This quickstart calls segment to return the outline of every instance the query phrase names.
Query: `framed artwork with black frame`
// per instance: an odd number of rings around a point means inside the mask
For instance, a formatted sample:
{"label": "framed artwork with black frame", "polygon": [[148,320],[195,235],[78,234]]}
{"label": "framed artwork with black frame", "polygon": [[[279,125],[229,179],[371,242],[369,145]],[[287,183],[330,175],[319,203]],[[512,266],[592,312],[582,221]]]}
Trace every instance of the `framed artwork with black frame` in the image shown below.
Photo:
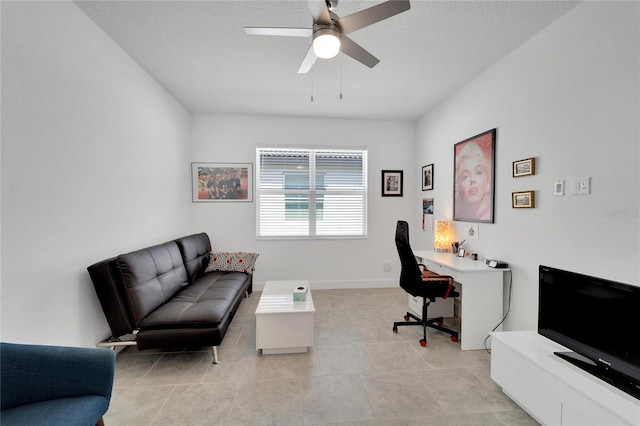
{"label": "framed artwork with black frame", "polygon": [[197,163],[195,162],[191,164],[192,168],[192,202],[253,202],[253,163]]}
{"label": "framed artwork with black frame", "polygon": [[496,130],[495,128],[454,144],[454,184],[453,221],[488,223],[494,223],[495,162],[495,152]]}
{"label": "framed artwork with black frame", "polygon": [[382,196],[396,196],[403,197],[403,170],[382,170]]}
{"label": "framed artwork with black frame", "polygon": [[429,164],[422,167],[422,191],[433,190],[434,168],[434,164]]}

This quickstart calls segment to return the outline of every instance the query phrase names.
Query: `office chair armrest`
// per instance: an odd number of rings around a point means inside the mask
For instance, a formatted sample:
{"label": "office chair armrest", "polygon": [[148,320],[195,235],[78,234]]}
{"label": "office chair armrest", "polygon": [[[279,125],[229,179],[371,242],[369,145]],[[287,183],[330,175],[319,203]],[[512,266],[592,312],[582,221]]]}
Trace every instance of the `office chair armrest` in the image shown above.
{"label": "office chair armrest", "polygon": [[447,299],[451,293],[455,288],[454,286],[455,282],[453,277],[449,276],[441,275],[427,269],[422,271],[422,282],[436,282],[441,283],[448,282],[448,287],[445,293],[442,297],[443,299]]}

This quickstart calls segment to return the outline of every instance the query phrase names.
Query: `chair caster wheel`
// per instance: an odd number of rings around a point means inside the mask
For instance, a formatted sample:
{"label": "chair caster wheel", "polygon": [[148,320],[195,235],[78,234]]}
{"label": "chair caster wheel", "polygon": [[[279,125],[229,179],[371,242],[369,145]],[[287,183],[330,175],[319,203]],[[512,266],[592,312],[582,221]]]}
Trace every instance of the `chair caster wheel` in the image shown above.
{"label": "chair caster wheel", "polygon": [[394,333],[397,333],[398,331],[397,327],[395,325],[392,330]]}
{"label": "chair caster wheel", "polygon": [[458,341],[458,337],[456,336],[451,336],[451,340],[452,342],[456,342]]}
{"label": "chair caster wheel", "polygon": [[404,318],[405,321],[409,321],[410,319],[411,318],[407,315],[405,315]]}
{"label": "chair caster wheel", "polygon": [[426,340],[422,339],[420,339],[420,344],[422,347],[426,347],[427,345],[427,344]]}

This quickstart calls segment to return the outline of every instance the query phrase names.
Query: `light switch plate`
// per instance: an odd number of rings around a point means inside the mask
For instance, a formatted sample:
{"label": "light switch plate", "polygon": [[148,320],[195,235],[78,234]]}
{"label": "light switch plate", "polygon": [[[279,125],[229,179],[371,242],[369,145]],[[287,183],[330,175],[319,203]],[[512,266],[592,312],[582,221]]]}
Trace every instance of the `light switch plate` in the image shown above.
{"label": "light switch plate", "polygon": [[590,194],[590,178],[588,177],[583,177],[579,178],[574,179],[574,189],[573,194],[576,195],[586,195]]}
{"label": "light switch plate", "polygon": [[559,196],[564,196],[564,180],[558,180],[560,181],[556,181],[554,185],[554,195]]}

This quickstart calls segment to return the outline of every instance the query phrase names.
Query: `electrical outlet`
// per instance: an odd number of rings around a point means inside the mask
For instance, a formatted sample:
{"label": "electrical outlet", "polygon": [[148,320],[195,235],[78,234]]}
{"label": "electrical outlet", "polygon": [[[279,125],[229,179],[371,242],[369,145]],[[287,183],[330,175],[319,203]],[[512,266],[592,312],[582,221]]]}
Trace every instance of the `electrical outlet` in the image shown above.
{"label": "electrical outlet", "polygon": [[590,194],[590,179],[589,177],[585,177],[583,178],[578,178],[574,179],[573,191],[573,195],[586,195]]}

